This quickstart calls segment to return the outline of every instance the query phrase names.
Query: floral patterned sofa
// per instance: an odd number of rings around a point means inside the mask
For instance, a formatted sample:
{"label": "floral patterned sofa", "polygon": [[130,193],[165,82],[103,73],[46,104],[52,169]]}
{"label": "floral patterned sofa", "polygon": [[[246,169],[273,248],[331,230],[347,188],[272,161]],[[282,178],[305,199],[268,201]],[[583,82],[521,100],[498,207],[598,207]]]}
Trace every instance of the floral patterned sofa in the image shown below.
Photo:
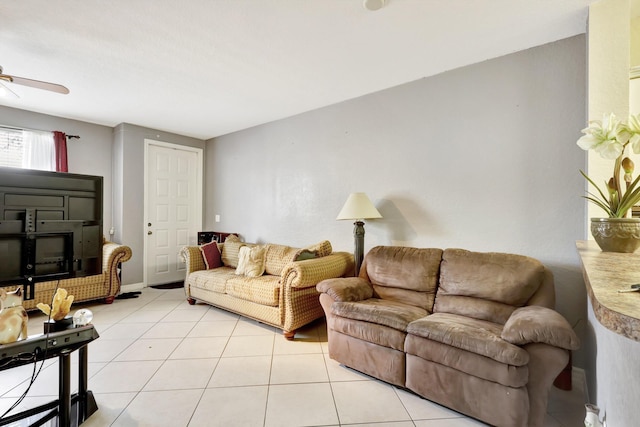
{"label": "floral patterned sofa", "polygon": [[276,244],[260,245],[242,242],[234,235],[228,237],[223,244],[212,243],[202,246],[186,246],[180,251],[186,263],[185,291],[190,305],[200,301],[222,308],[282,329],[286,339],[292,340],[297,329],[324,315],[315,285],[325,279],[345,276],[353,272],[354,264],[352,254],[344,252],[332,252],[330,241],[323,241],[316,245],[302,249]]}

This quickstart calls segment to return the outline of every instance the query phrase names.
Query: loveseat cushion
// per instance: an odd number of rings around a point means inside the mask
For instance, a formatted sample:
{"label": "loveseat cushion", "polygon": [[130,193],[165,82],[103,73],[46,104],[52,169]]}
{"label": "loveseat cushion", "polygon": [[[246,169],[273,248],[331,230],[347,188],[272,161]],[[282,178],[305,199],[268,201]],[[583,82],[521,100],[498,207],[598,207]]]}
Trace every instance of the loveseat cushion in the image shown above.
{"label": "loveseat cushion", "polygon": [[410,323],[407,328],[408,333],[487,357],[501,363],[517,366],[525,366],[529,361],[529,355],[526,350],[501,339],[502,325],[486,321],[448,313],[436,313]]}
{"label": "loveseat cushion", "polygon": [[524,305],[544,282],[544,267],[538,260],[521,255],[498,253],[481,253],[458,249],[445,249],[440,271],[440,281],[435,300],[434,313],[451,313],[501,324],[505,323],[515,309]]}
{"label": "loveseat cushion", "polygon": [[387,326],[357,320],[338,317],[334,317],[332,324],[332,329],[345,335],[357,338],[368,343],[378,344],[377,345],[394,349],[400,351],[404,351],[404,345],[407,334],[403,331],[398,330]]}
{"label": "loveseat cushion", "polygon": [[259,304],[277,307],[279,303],[279,297],[280,287],[279,276],[265,275],[256,277],[239,276],[235,274],[226,281],[225,289],[227,294],[241,299],[254,302]]}
{"label": "loveseat cushion", "polygon": [[369,323],[382,325],[405,332],[409,323],[415,320],[427,315],[427,311],[423,309],[410,305],[394,301],[384,300],[376,298],[371,298],[363,301],[353,302],[334,302],[331,307],[331,311],[333,315],[345,318],[364,321]]}
{"label": "loveseat cushion", "polygon": [[235,269],[227,267],[221,267],[215,269],[194,271],[188,275],[187,279],[189,286],[200,289],[204,289],[219,293],[226,293],[226,283],[229,278],[235,276]]}
{"label": "loveseat cushion", "polygon": [[418,307],[431,312],[433,305],[442,254],[442,250],[431,248],[423,249],[404,247],[379,246],[371,249],[366,256],[360,276],[370,281],[374,287],[375,296],[387,300],[391,300]]}
{"label": "loveseat cushion", "polygon": [[502,363],[482,355],[418,336],[408,334],[405,341],[404,348],[406,353],[437,364],[448,367],[467,374],[506,386],[517,388],[526,385],[529,379],[529,372],[528,365],[518,366]]}

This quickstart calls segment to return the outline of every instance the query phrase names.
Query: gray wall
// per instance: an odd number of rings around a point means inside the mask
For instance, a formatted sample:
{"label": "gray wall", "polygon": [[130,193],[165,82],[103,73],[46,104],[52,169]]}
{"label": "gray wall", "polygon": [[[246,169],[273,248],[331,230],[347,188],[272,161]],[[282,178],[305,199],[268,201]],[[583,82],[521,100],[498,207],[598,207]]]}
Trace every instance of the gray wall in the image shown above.
{"label": "gray wall", "polygon": [[0,125],[48,131],[58,130],[71,135],[78,135],[82,138],[68,140],[68,160],[69,172],[83,174],[103,176],[103,189],[104,195],[103,228],[106,238],[112,225],[112,160],[111,156],[113,133],[113,129],[110,127],[22,110],[0,106]]}
{"label": "gray wall", "polygon": [[[585,167],[586,155],[575,143],[586,122],[586,41],[582,35],[474,65],[208,141],[205,165],[205,224],[207,229],[239,233],[247,241],[281,243],[300,246],[328,238],[336,250],[353,250],[352,223],[334,219],[350,192],[365,191],[385,218],[366,222],[365,251],[376,245],[403,245],[419,247],[460,247],[473,250],[514,252],[538,258],[551,268],[556,276],[557,308],[583,335],[586,317],[586,294],[574,241],[585,238],[585,203],[581,197],[586,187],[578,171]],[[575,353],[575,365],[584,366],[584,349]],[[222,221],[213,221],[217,213]]]}
{"label": "gray wall", "polygon": [[146,231],[144,213],[144,141],[147,139],[205,149],[205,141],[124,123],[119,125],[114,129],[113,148],[113,169],[115,178],[113,184],[114,188],[113,195],[115,239],[131,247],[133,255],[130,261],[123,264],[122,273],[122,281],[123,285],[143,283],[144,271],[144,246]]}
{"label": "gray wall", "polygon": [[[149,139],[205,149],[205,141],[129,124],[120,124],[115,128],[22,110],[0,106],[0,125],[45,130],[57,130],[81,136],[81,140],[73,139],[68,142],[69,172],[104,176],[104,193],[103,230],[106,237],[116,242],[129,245],[133,253],[132,259],[123,265],[122,281],[123,285],[143,283],[144,224],[143,211],[144,177],[144,140]],[[113,226],[115,234],[109,237],[109,231]]]}
{"label": "gray wall", "polygon": [[[534,256],[551,267],[556,277],[557,307],[583,337],[586,320],[586,295],[574,242],[586,237],[584,183],[577,170],[585,167],[585,153],[574,144],[585,124],[585,37],[579,36],[441,74],[363,97],[208,141],[205,153],[205,229],[239,232],[246,241],[282,243],[301,246],[329,238],[336,250],[353,250],[352,223],[334,219],[351,191],[366,191],[385,218],[366,222],[366,250],[377,244],[389,244],[422,247],[461,247],[473,250],[514,252]],[[115,227],[114,240],[131,246],[135,257],[123,266],[123,284],[135,284],[143,281],[143,174],[145,138],[203,148],[203,141],[127,124],[112,128],[0,106],[0,124],[41,129],[55,129],[82,136],[82,140],[70,142],[70,171],[105,176],[105,234],[111,226]],[[595,349],[585,345],[574,357],[576,366],[584,366],[584,354],[595,354]],[[213,221],[216,214],[222,215],[220,224]]]}

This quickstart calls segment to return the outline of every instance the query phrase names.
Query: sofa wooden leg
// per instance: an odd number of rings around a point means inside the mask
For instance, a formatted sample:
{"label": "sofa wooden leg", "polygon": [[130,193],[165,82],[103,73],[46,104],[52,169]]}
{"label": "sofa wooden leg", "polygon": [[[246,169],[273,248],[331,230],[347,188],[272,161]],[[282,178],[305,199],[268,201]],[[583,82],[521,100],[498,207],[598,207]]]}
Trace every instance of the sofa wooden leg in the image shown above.
{"label": "sofa wooden leg", "polygon": [[188,297],[187,300],[189,304],[190,305],[194,305],[196,304],[196,300],[194,298]]}
{"label": "sofa wooden leg", "polygon": [[104,303],[107,304],[112,304],[114,302],[115,298],[115,296],[109,296],[104,299]]}
{"label": "sofa wooden leg", "polygon": [[290,341],[294,340],[295,333],[295,329],[294,331],[283,331],[284,338]]}

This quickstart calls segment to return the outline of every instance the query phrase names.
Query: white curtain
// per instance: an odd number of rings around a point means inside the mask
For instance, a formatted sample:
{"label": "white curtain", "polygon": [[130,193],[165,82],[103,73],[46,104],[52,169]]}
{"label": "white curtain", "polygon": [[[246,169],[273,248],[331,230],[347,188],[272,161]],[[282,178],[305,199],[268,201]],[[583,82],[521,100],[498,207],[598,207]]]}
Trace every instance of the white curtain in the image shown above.
{"label": "white curtain", "polygon": [[52,132],[47,132],[31,131],[23,130],[23,147],[22,168],[45,170],[52,171],[56,171],[56,162],[54,138]]}

